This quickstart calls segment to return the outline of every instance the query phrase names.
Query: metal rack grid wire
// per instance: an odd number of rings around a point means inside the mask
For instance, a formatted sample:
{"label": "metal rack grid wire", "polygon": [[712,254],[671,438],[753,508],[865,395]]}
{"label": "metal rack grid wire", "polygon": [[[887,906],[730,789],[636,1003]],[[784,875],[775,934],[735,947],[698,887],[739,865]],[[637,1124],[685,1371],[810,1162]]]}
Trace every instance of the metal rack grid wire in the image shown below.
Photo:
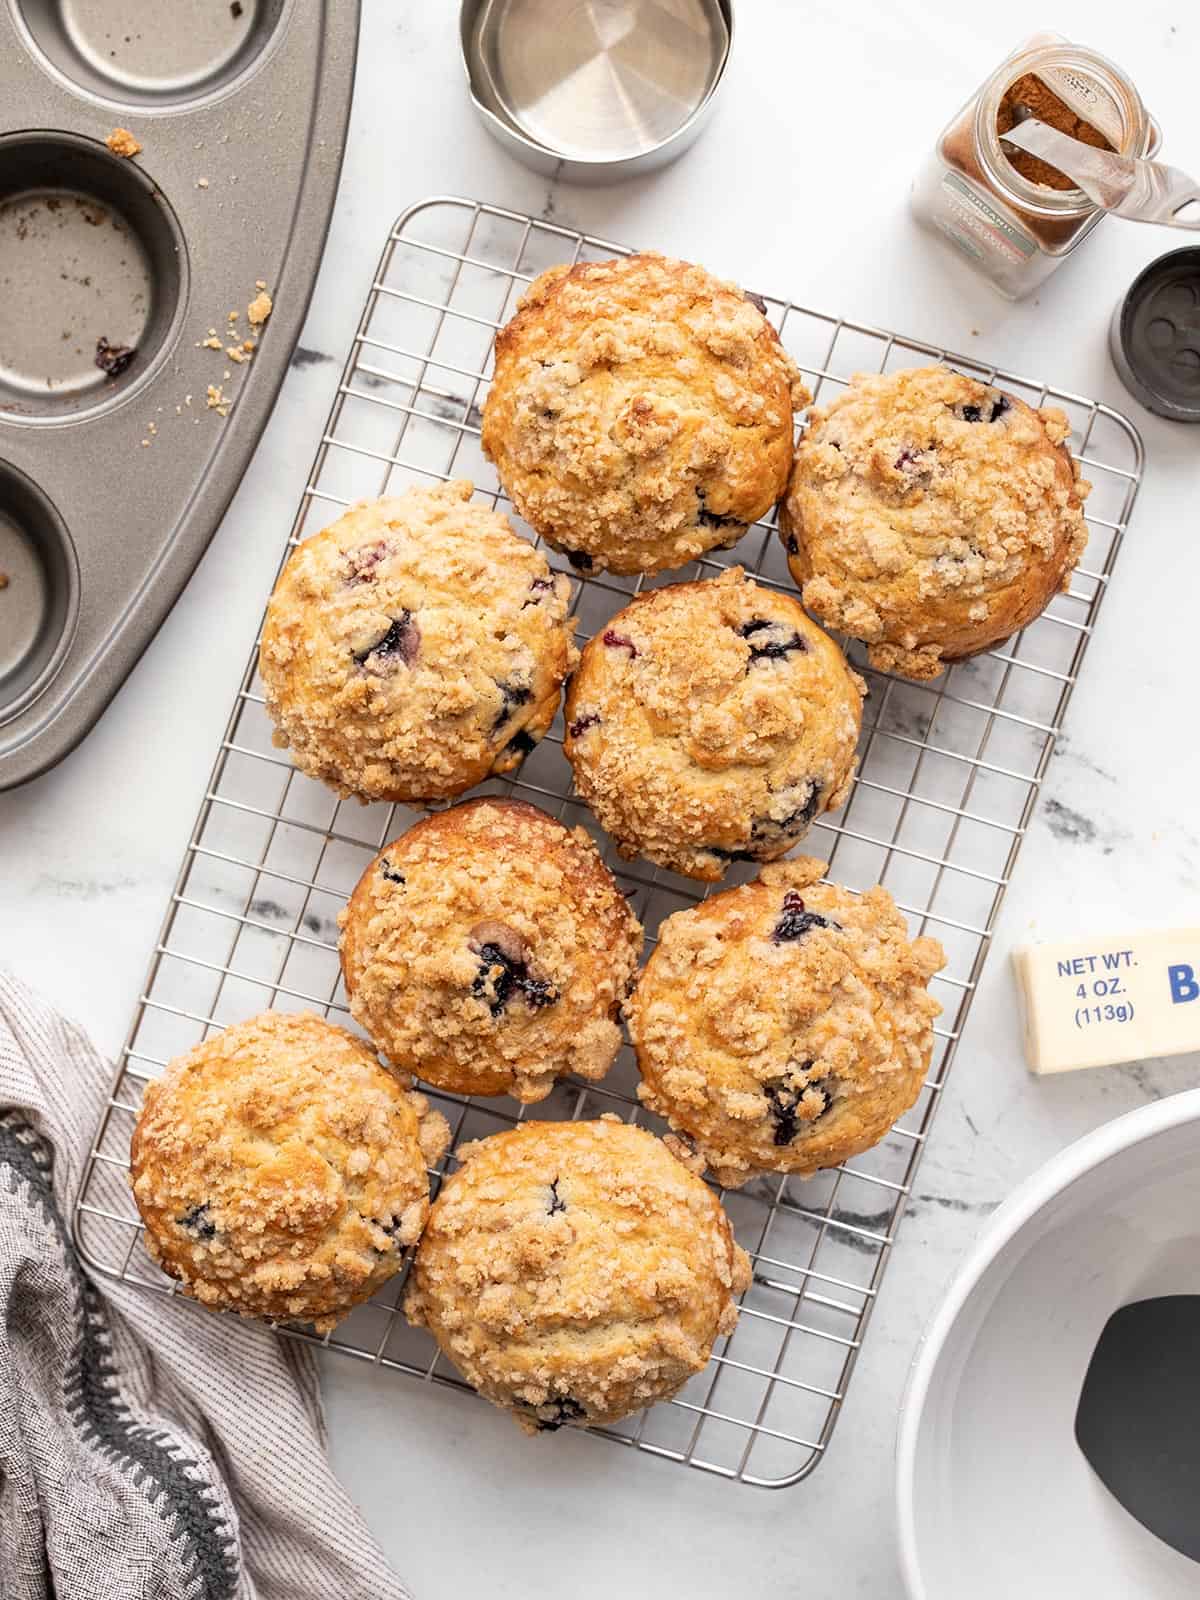
{"label": "metal rack grid wire", "polygon": [[[777,1487],[801,1480],[825,1457],[986,954],[990,936],[1136,497],[1144,457],[1135,428],[1104,405],[898,335],[767,296],[768,312],[818,398],[834,395],[853,373],[944,360],[1031,401],[1061,405],[1073,422],[1072,446],[1093,483],[1085,561],[1042,618],[989,654],[957,665],[932,684],[907,683],[870,670],[857,643],[847,651],[869,684],[856,785],[842,811],[821,818],[801,847],[828,860],[830,875],[853,890],[883,882],[906,913],[912,932],[939,936],[950,961],[933,986],[943,1005],[930,1074],[916,1106],[874,1151],[807,1181],[765,1176],[721,1197],[755,1267],[736,1330],[676,1399],[598,1433],[629,1447],[749,1484]],[[127,1181],[128,1143],[143,1087],[173,1056],[216,1029],[268,1007],[312,1008],[352,1027],[338,968],[336,914],[372,855],[416,818],[408,808],[340,801],[273,750],[253,651],[188,846],[75,1204],[75,1234],[86,1261],[103,1272],[170,1295],[176,1288],[148,1259]],[[480,410],[489,380],[492,339],[529,279],[555,262],[608,258],[624,247],[476,201],[447,198],[418,203],[400,218],[387,240],[285,552],[353,501],[452,476],[466,476],[529,537],[479,448]],[[661,918],[704,897],[707,888],[642,862],[623,864],[571,788],[560,720],[514,776],[485,784],[480,792],[518,795],[593,833],[653,940]],[[603,1084],[564,1083],[534,1108],[431,1092],[461,1143],[529,1118],[571,1119],[612,1111],[657,1127],[635,1101],[636,1071],[627,1047]],[[409,1328],[399,1309],[404,1273],[328,1335],[290,1334],[418,1379],[466,1389],[424,1332]],[[769,520],[750,530],[737,547],[650,582],[677,581],[739,562],[766,584],[792,590],[781,546]],[[581,637],[589,635],[648,581],[572,574]],[[725,883],[744,881],[751,869],[734,866]]]}

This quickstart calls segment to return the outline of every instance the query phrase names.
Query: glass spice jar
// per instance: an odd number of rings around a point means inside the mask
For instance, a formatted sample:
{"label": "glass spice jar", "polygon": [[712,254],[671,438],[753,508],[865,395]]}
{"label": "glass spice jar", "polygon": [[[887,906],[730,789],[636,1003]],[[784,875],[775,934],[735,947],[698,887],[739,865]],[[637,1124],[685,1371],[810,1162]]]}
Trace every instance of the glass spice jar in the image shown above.
{"label": "glass spice jar", "polygon": [[[1154,156],[1159,144],[1158,129],[1129,78],[1102,55],[1053,33],[1040,33],[1027,41],[999,66],[943,131],[914,183],[911,203],[915,219],[951,242],[971,266],[1005,297],[1016,301],[1031,292],[1078,246],[1105,213],[1063,174],[1015,151],[1010,156],[1001,144],[1001,131],[1013,126],[1013,101],[1033,101],[1036,115],[1087,142],[1137,157]],[[1008,94],[1023,79],[1015,95]]]}

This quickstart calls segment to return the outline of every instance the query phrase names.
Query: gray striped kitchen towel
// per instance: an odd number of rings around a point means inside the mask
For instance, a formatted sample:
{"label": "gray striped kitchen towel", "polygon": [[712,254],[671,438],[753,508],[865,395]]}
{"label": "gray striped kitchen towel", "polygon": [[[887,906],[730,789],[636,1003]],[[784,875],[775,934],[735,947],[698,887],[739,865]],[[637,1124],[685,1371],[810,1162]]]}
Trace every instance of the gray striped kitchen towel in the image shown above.
{"label": "gray striped kitchen towel", "polygon": [[0,974],[0,1600],[408,1600],[406,1593],[329,1467],[315,1363],[307,1348],[237,1318],[208,1315],[127,1284],[89,1277],[73,1249],[66,1221],[109,1081],[109,1069],[85,1037],[9,977]]}

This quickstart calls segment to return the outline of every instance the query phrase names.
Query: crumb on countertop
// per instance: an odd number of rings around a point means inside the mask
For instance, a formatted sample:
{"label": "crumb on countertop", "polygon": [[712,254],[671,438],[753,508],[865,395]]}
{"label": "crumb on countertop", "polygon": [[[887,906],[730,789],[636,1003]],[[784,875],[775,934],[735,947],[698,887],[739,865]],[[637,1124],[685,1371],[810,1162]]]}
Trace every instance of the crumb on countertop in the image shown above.
{"label": "crumb on countertop", "polygon": [[204,190],[208,189],[210,185],[208,177],[201,177],[196,180],[196,188]]}
{"label": "crumb on countertop", "polygon": [[10,583],[9,575],[6,572],[0,571],[0,591],[6,590]]}
{"label": "crumb on countertop", "polygon": [[107,137],[105,142],[109,150],[114,154],[122,158],[131,159],[141,153],[143,146],[130,131],[124,128],[119,127],[113,129]]}

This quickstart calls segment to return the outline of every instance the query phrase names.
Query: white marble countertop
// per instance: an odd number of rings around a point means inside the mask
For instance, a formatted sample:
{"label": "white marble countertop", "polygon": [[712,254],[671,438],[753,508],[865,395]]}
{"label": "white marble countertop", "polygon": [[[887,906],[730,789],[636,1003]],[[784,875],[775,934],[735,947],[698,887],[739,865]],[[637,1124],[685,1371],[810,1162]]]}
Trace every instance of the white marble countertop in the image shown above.
{"label": "white marble countertop", "polygon": [[0,959],[88,1027],[107,1052],[119,1048],[266,592],[386,228],[406,204],[432,193],[464,193],[696,258],[749,282],[947,345],[1130,409],[1144,434],[1149,462],[1143,496],[1013,882],[970,1023],[830,1455],[809,1481],[780,1493],[742,1488],[567,1434],[525,1445],[507,1420],[472,1402],[329,1357],[324,1370],[336,1465],[418,1598],[486,1589],[496,1596],[718,1595],[740,1580],[761,1596],[898,1597],[892,1509],[892,1454],[898,1404],[917,1336],[985,1214],[1043,1159],[1103,1120],[1199,1081],[1195,1056],[1035,1082],[1023,1069],[1007,950],[1020,938],[1195,921],[1200,863],[1200,746],[1192,736],[1196,597],[1200,590],[1200,432],[1158,421],[1132,406],[1107,360],[1106,325],[1112,306],[1141,266],[1179,240],[1161,231],[1109,222],[1031,303],[1009,306],[974,281],[909,222],[904,203],[911,175],[947,115],[1020,38],[1049,24],[1125,64],[1165,128],[1169,157],[1200,168],[1200,104],[1194,88],[1200,17],[1180,0],[1058,0],[1051,17],[1033,0],[986,8],[956,0],[742,0],[725,101],[701,141],[676,167],[649,179],[607,189],[552,188],[505,156],[474,120],[460,80],[453,4],[366,0],[356,105],[333,230],[302,343],[315,357],[294,364],[255,462],[192,584],[96,730],[56,771],[0,800]]}

